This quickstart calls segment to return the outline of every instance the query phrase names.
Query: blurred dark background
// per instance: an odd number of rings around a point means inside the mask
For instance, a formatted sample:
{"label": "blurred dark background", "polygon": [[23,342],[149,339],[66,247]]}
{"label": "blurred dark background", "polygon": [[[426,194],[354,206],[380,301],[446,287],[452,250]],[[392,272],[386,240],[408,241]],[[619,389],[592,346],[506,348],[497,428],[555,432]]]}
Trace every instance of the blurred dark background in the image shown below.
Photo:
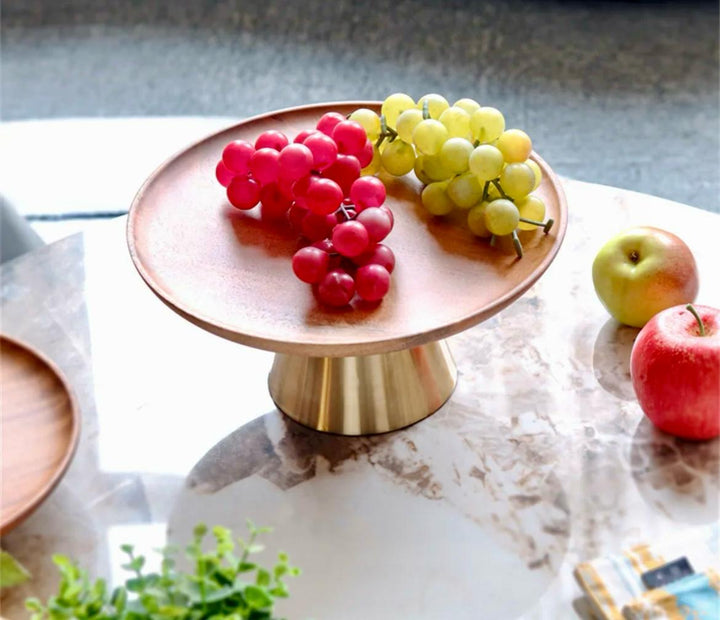
{"label": "blurred dark background", "polygon": [[466,96],[503,110],[509,125],[523,128],[532,136],[536,150],[562,175],[658,195],[709,210],[720,211],[720,195],[718,2],[598,2],[522,1],[339,0],[185,1],[4,0],[2,4],[2,117],[6,121],[68,117],[187,116],[244,116],[303,103],[351,99],[381,99],[391,92],[404,91],[417,98],[428,92],[440,92],[451,101]]}

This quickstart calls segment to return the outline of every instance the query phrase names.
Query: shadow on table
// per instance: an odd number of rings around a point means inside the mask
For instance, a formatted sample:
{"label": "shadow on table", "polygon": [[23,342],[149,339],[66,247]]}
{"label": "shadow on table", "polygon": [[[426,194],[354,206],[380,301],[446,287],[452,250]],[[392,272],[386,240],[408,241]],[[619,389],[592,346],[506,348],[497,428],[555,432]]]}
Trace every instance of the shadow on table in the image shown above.
{"label": "shadow on table", "polygon": [[630,457],[632,476],[641,495],[647,503],[672,520],[692,524],[711,523],[717,521],[720,513],[718,482],[720,475],[720,439],[696,442],[683,440],[659,431],[646,417],[638,425],[633,438]]}
{"label": "shadow on table", "polygon": [[[275,528],[268,541],[286,551],[306,575],[291,598],[294,613],[350,618],[383,617],[383,610],[399,608],[399,617],[409,617],[422,608],[427,617],[440,617],[439,601],[458,601],[456,609],[468,612],[487,600],[491,616],[513,618],[534,607],[555,578],[566,554],[570,536],[570,521],[566,495],[557,477],[497,420],[461,403],[452,402],[422,423],[398,432],[362,437],[347,437],[316,432],[294,422],[274,409],[229,434],[206,453],[187,475],[186,487],[173,506],[169,522],[169,539],[183,541],[197,521],[230,526],[241,535],[245,518]],[[333,593],[329,595],[322,581],[333,578]],[[368,588],[376,594],[373,600],[367,599]],[[322,599],[323,610],[313,607]]]}
{"label": "shadow on table", "polygon": [[615,396],[624,400],[634,400],[635,396],[630,375],[630,358],[632,347],[639,330],[635,328],[623,325],[611,318],[603,325],[596,339],[593,354],[593,370],[596,378],[601,386],[607,391]]}

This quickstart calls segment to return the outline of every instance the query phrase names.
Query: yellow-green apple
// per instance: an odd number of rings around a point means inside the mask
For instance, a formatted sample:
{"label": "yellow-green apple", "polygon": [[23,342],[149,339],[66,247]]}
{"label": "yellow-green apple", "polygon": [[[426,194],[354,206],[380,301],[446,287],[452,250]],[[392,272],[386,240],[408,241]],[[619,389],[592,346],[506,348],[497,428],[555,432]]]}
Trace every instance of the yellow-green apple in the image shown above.
{"label": "yellow-green apple", "polygon": [[720,309],[704,306],[681,305],[660,311],[639,332],[631,352],[630,369],[633,387],[642,410],[659,429],[682,438],[698,440],[709,439],[720,435]]}
{"label": "yellow-green apple", "polygon": [[629,326],[642,327],[653,316],[665,308],[693,302],[698,292],[699,282],[697,267],[692,253],[686,244],[674,234],[654,227],[640,226],[623,231],[606,242],[595,257],[592,267],[592,278],[597,295],[610,314],[618,321]]}

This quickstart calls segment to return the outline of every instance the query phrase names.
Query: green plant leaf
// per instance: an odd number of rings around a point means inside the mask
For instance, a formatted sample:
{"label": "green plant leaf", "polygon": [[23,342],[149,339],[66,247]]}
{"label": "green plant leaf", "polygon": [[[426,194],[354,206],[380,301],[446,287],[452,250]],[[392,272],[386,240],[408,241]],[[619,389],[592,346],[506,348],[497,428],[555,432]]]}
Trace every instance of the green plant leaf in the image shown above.
{"label": "green plant leaf", "polygon": [[[110,593],[104,580],[92,581],[87,572],[62,554],[52,557],[61,575],[57,596],[50,597],[45,606],[38,599],[28,599],[25,604],[35,620],[271,620],[274,599],[288,597],[288,591],[281,577],[299,573],[289,565],[287,555],[279,554],[275,566],[266,568],[259,563],[248,561],[247,554],[260,552],[265,547],[256,541],[258,535],[271,529],[257,527],[249,521],[250,535],[247,542],[237,539],[244,554],[239,559],[233,554],[235,540],[231,531],[223,527],[214,527],[215,548],[207,553],[202,552],[201,542],[209,529],[202,523],[193,530],[194,541],[185,548],[192,568],[187,572],[178,569],[170,556],[176,549],[167,548],[156,550],[162,560],[160,573],[141,574],[146,558],[134,555],[133,545],[123,545],[122,550],[129,556],[125,567],[133,572],[122,585]],[[255,571],[254,578],[240,579],[240,574]]]}
{"label": "green plant leaf", "polygon": [[239,573],[251,571],[256,569],[257,567],[258,566],[254,563],[248,562],[242,562],[238,565],[237,570],[238,574]]}
{"label": "green plant leaf", "polygon": [[266,570],[261,568],[257,570],[256,581],[256,585],[263,587],[270,585],[271,581],[271,574]]}
{"label": "green plant leaf", "polygon": [[195,541],[199,541],[203,539],[207,533],[208,529],[204,523],[198,523],[193,530],[193,534]]}
{"label": "green plant leaf", "polygon": [[272,606],[272,599],[263,588],[256,586],[250,585],[244,589],[244,596],[249,606],[254,609],[261,610]]}
{"label": "green plant leaf", "polygon": [[30,574],[20,562],[9,553],[5,551],[0,551],[0,588],[5,588],[14,586],[24,582],[30,578]]}

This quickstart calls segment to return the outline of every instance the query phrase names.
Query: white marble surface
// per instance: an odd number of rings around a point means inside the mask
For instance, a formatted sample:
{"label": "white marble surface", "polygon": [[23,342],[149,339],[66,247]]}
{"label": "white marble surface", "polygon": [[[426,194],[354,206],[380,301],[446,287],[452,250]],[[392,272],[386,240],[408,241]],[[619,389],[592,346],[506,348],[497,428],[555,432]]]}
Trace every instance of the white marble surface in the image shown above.
{"label": "white marble surface", "polygon": [[2,330],[33,345],[54,358],[76,388],[83,416],[82,443],[64,480],[44,504],[1,542],[33,571],[34,581],[3,594],[3,616],[20,619],[24,596],[51,594],[57,581],[49,557],[54,551],[72,555],[97,575],[120,579],[118,544],[132,540],[142,549],[185,540],[197,520],[243,529],[245,518],[276,528],[268,540],[270,550],[284,549],[304,573],[291,583],[291,597],[280,611],[290,618],[428,618],[563,619],[586,615],[571,571],[578,562],[640,542],[686,536],[714,525],[718,519],[718,442],[684,443],[653,430],[634,400],[626,363],[637,330],[614,324],[594,295],[589,264],[603,241],[624,227],[643,223],[669,229],[685,239],[696,256],[701,276],[700,303],[720,307],[720,282],[714,274],[720,252],[712,234],[720,224],[719,216],[655,198],[596,185],[567,181],[570,224],[563,247],[548,271],[521,299],[495,317],[449,340],[460,374],[457,390],[441,411],[409,429],[376,437],[346,438],[314,433],[288,420],[275,409],[265,386],[273,355],[227,342],[184,322],[153,296],[134,271],[125,246],[123,221],[114,221],[83,236],[70,237],[2,267]]}

